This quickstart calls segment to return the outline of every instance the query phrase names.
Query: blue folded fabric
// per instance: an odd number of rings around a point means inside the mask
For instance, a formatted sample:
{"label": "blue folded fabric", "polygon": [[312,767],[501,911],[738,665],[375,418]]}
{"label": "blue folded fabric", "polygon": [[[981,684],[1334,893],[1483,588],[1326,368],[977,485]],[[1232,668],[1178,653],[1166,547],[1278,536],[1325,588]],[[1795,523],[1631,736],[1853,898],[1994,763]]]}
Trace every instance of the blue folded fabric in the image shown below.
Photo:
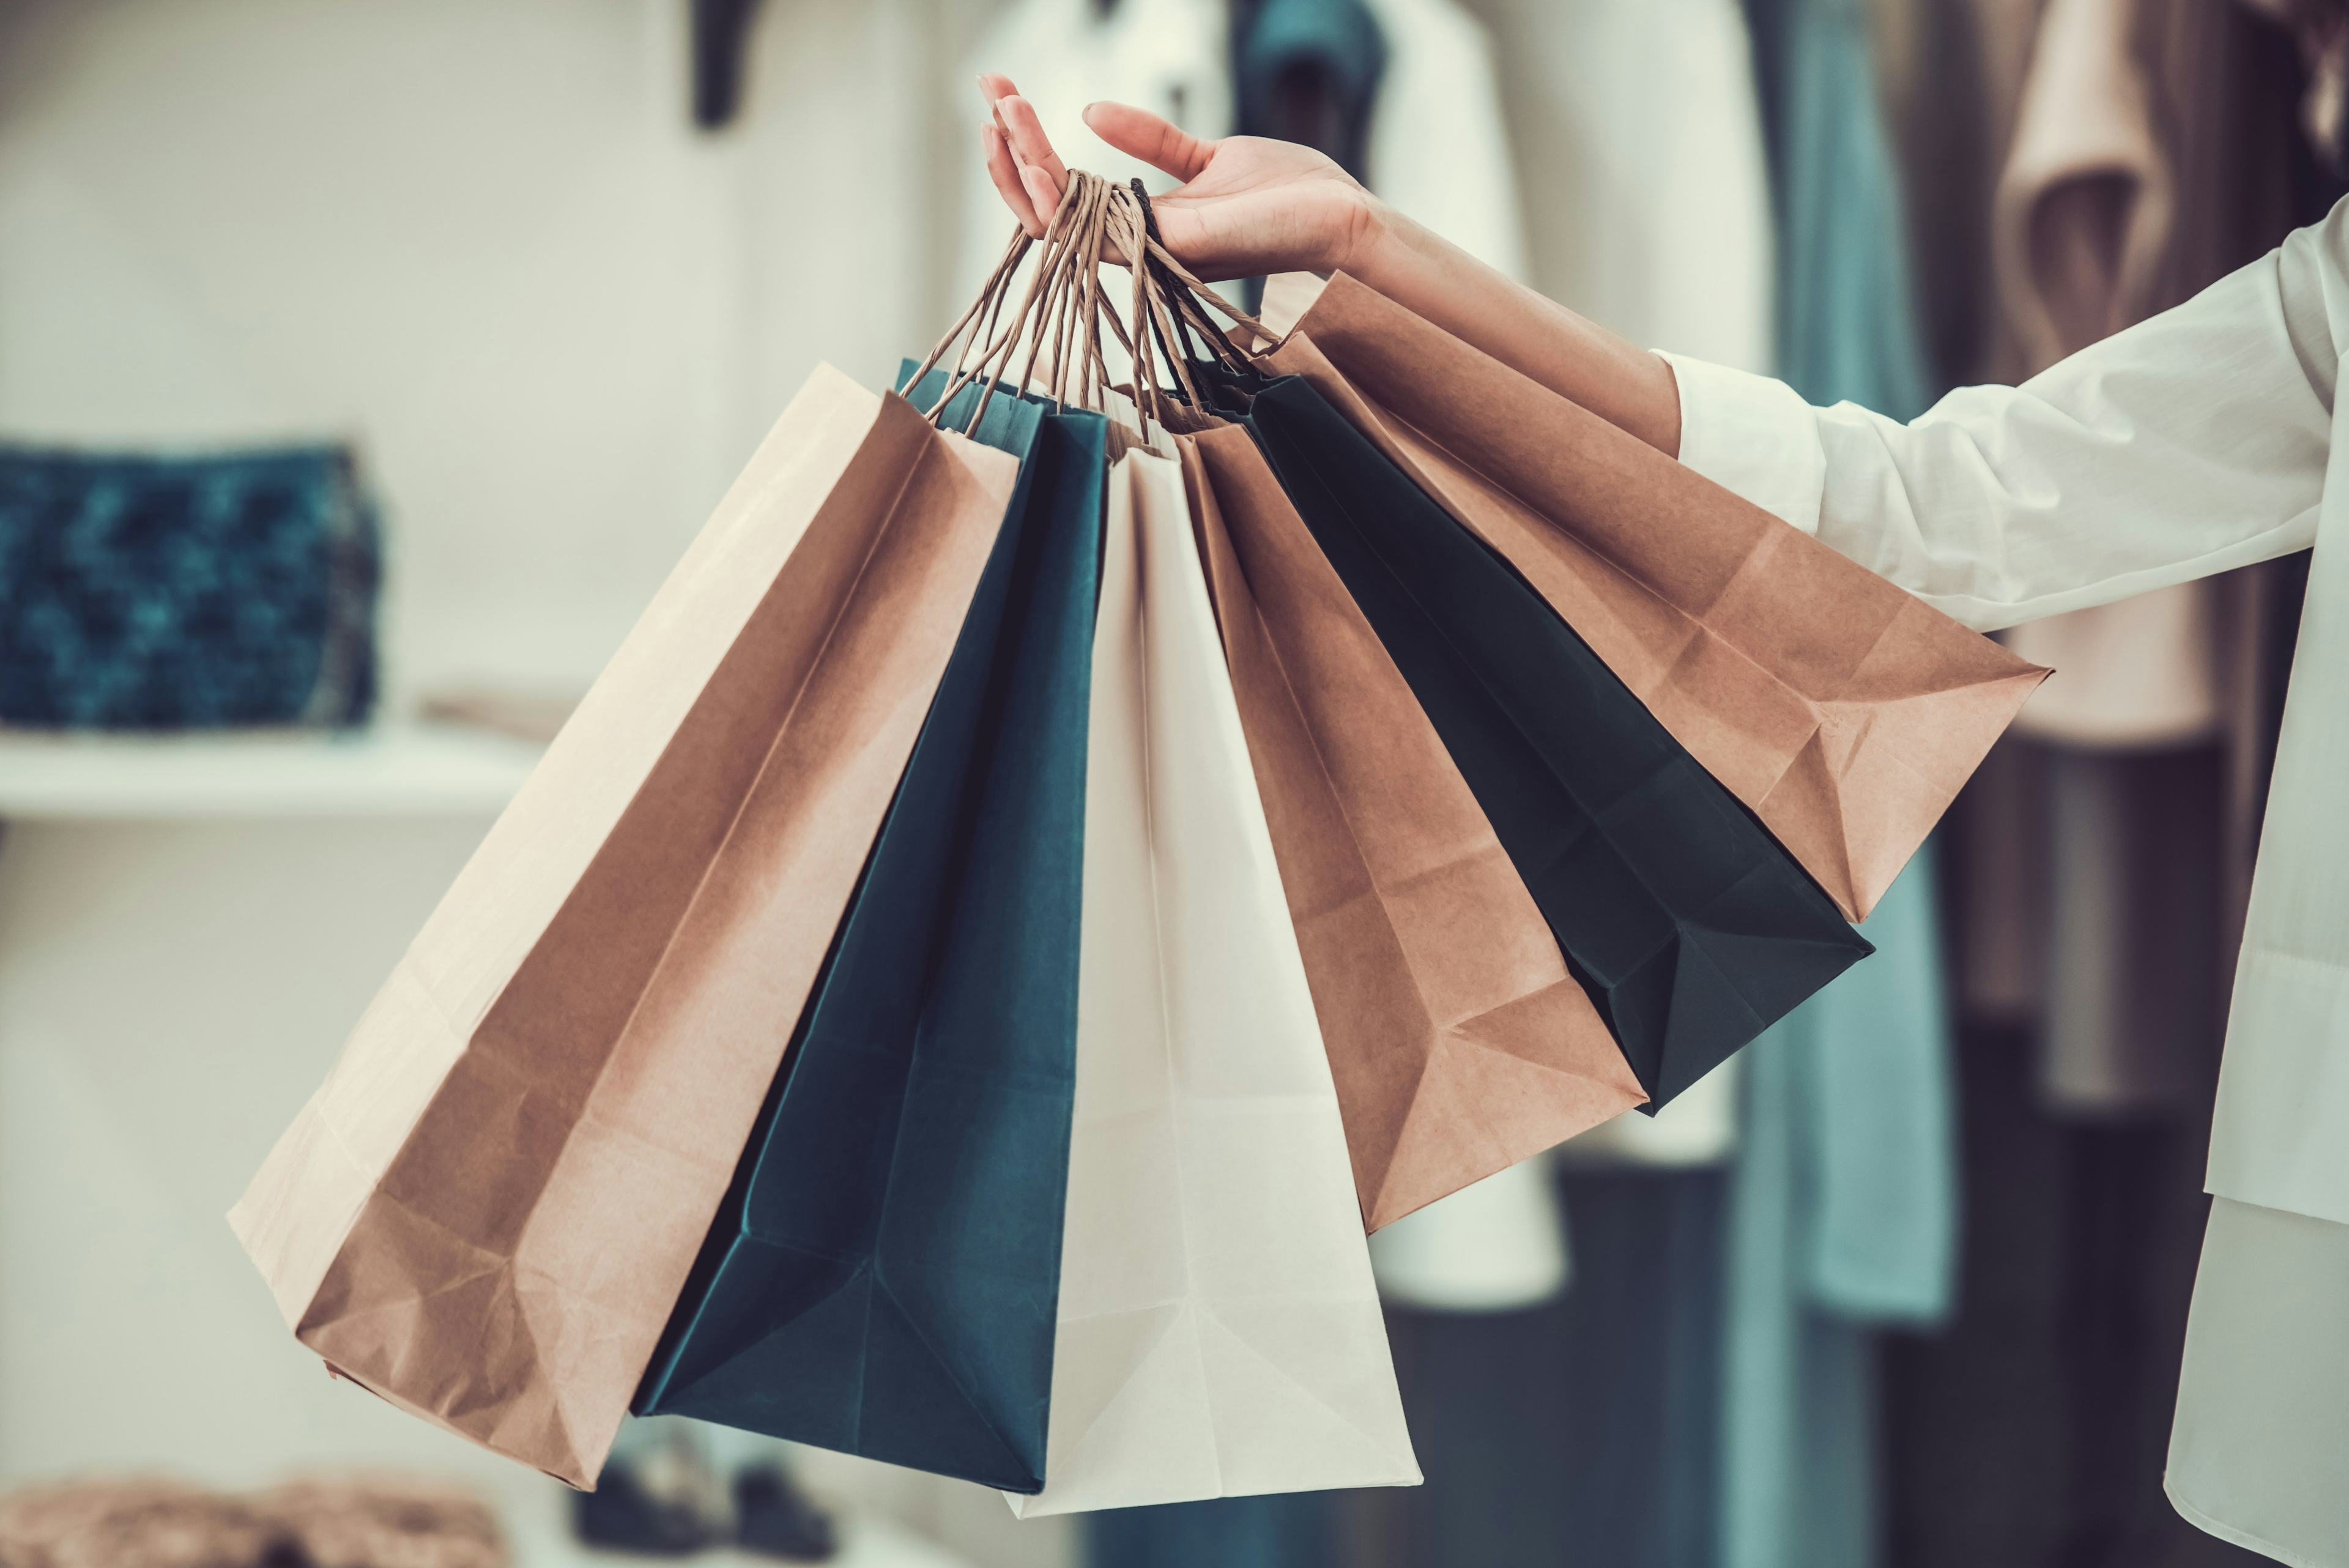
{"label": "blue folded fabric", "polygon": [[40,728],[170,729],[298,723],[349,726],[365,721],[376,695],[375,615],[379,573],[379,524],[346,449],[310,447],[191,457],[95,454],[0,445],[0,722]]}

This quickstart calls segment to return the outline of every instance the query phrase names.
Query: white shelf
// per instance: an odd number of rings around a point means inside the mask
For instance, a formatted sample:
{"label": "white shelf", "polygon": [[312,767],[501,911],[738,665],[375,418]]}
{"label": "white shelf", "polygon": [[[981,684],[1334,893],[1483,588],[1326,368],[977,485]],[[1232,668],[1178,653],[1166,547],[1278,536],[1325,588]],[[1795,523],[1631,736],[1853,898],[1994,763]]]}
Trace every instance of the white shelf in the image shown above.
{"label": "white shelf", "polygon": [[172,735],[57,734],[0,729],[0,819],[69,821],[494,815],[507,804],[541,753],[539,747],[495,734],[451,726],[389,723],[349,732],[256,731]]}

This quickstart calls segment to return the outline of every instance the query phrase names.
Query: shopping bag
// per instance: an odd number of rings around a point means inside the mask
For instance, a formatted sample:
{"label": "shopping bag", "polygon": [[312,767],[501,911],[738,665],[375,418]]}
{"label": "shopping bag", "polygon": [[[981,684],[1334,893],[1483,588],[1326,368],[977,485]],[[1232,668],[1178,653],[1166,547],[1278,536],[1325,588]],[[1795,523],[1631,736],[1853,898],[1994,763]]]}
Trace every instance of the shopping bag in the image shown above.
{"label": "shopping bag", "polygon": [[1519,571],[1702,765],[1753,811],[1854,920],[1864,918],[2046,672],[1968,629],[1899,587],[1341,273],[1310,300],[1294,327],[1319,354],[1271,352],[1266,371],[1301,374],[1420,486]]}
{"label": "shopping bag", "polygon": [[1252,775],[1174,459],[1135,450],[1112,467],[1093,659],[1076,1090],[1045,1490],[1011,1502],[1023,1516],[1281,1490],[1417,1482],[1332,1084]]}
{"label": "shopping bag", "polygon": [[[1652,1107],[1661,1106],[1870,950],[1817,885],[1701,766],[1505,560],[1451,517],[1301,377],[1287,377],[1255,393],[1247,421],[1319,545],[1417,696],[1556,936],[1570,969],[1612,1031]],[[1289,363],[1313,362],[1314,344],[1299,334],[1282,347]]]}
{"label": "shopping bag", "polygon": [[1018,465],[822,367],[793,400],[560,735],[484,840],[364,1016],[329,1076],[273,1151],[230,1219],[298,1337],[337,1371],[405,1408],[578,1485],[590,1485],[706,1233],[905,763],[1007,504]]}
{"label": "shopping bag", "polygon": [[[1067,1174],[1076,1023],[1087,696],[1102,522],[1105,420],[1004,394],[990,398],[975,437],[1022,459],[1019,484],[869,865],[709,1240],[647,1373],[636,1409],[695,1417],[1021,1492],[1041,1487]],[[960,429],[982,398],[972,386],[947,406],[942,422]],[[945,390],[946,374],[934,371],[914,395],[926,408]]]}
{"label": "shopping bag", "polygon": [[1179,440],[1200,544],[1247,743],[1341,1106],[1365,1227],[1373,1231],[1633,1106],[1645,1097],[1440,737],[1245,430],[1230,426]]}

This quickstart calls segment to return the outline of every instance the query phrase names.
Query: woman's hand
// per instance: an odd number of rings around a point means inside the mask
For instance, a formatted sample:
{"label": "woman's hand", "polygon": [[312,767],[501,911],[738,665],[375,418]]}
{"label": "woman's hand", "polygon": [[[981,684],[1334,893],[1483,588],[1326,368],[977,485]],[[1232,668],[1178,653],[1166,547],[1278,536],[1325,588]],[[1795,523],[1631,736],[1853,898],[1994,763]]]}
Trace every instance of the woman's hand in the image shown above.
{"label": "woman's hand", "polygon": [[[1295,271],[1354,268],[1381,234],[1386,212],[1367,191],[1328,157],[1300,145],[1250,136],[1202,141],[1145,109],[1104,101],[1084,110],[1085,122],[1104,142],[1184,182],[1177,189],[1151,198],[1161,240],[1174,255],[1204,281]],[[989,176],[1030,236],[1041,239],[1066,182],[1067,171],[1048,140],[1034,109],[1002,75],[987,75],[979,82],[993,111],[982,132]]]}
{"label": "woman's hand", "polygon": [[[1201,141],[1147,110],[1099,102],[1085,110],[1085,122],[1107,143],[1185,182],[1151,202],[1165,248],[1204,281],[1297,271],[1347,272],[1394,301],[1668,453],[1677,453],[1681,433],[1678,389],[1670,365],[1513,281],[1376,200],[1331,160],[1305,147],[1248,136]],[[1069,177],[1035,113],[1006,77],[987,74],[979,81],[992,111],[981,136],[992,181],[1030,237],[1042,238]]]}

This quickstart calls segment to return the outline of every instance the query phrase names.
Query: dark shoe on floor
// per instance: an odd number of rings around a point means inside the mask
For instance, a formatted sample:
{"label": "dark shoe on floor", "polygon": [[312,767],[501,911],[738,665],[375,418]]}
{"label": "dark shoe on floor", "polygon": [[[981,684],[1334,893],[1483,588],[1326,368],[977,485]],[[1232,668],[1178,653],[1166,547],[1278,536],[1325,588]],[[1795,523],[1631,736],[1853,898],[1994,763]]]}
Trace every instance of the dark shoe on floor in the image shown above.
{"label": "dark shoe on floor", "polygon": [[738,1544],[744,1550],[789,1562],[817,1563],[831,1561],[837,1550],[836,1533],[831,1519],[797,1488],[787,1472],[778,1466],[761,1465],[740,1471],[733,1482]]}
{"label": "dark shoe on floor", "polygon": [[573,1494],[574,1532],[590,1547],[647,1556],[674,1557],[689,1555],[719,1543],[720,1535],[713,1521],[688,1500],[657,1497],[631,1465],[616,1461],[605,1467],[595,1491]]}

